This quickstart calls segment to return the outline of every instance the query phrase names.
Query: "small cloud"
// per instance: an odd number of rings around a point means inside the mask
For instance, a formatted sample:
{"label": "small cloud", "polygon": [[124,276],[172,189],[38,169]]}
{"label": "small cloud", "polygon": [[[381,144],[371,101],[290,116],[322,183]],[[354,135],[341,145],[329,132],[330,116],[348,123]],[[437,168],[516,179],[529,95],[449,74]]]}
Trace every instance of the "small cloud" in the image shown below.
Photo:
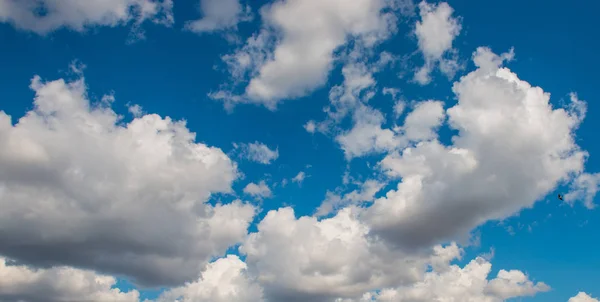
{"label": "small cloud", "polygon": [[292,182],[298,183],[298,185],[301,185],[306,177],[307,177],[305,173],[306,172],[300,171],[293,179],[292,177]]}
{"label": "small cloud", "polygon": [[245,143],[233,144],[235,149],[240,149],[240,156],[241,156],[251,161],[257,162],[263,164],[270,164],[279,157],[278,149],[273,150],[266,145],[262,143],[258,142],[246,144]]}
{"label": "small cloud", "polygon": [[265,180],[261,181],[257,184],[253,183],[249,183],[243,190],[244,193],[259,199],[268,198],[272,197],[272,192],[265,182]]}
{"label": "small cloud", "polygon": [[314,121],[312,120],[310,120],[303,126],[307,132],[311,133],[315,133],[316,129],[316,125]]}

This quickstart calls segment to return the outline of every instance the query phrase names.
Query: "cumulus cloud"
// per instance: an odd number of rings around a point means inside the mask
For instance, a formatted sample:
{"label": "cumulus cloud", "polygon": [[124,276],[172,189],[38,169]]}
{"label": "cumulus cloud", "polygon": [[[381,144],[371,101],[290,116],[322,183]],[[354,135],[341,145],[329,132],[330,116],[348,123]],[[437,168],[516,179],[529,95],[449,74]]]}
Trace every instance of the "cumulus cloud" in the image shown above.
{"label": "cumulus cloud", "polygon": [[185,26],[186,29],[198,33],[212,32],[214,31],[230,29],[235,29],[239,23],[249,21],[252,19],[251,8],[248,6],[243,6],[239,0],[200,0],[200,7],[203,17],[200,19],[193,21],[188,21]]}
{"label": "cumulus cloud", "polygon": [[[396,190],[389,191],[386,196],[376,200],[373,205],[365,210],[363,218],[369,221],[374,231],[400,245],[408,247],[426,247],[440,240],[467,234],[473,228],[488,220],[503,219],[531,206],[538,200],[553,190],[559,182],[573,180],[573,176],[583,173],[586,154],[575,143],[574,132],[583,119],[585,111],[582,106],[575,106],[570,109],[553,109],[549,101],[550,95],[538,87],[533,87],[508,69],[497,65],[510,55],[497,56],[487,48],[478,48],[473,58],[478,68],[456,82],[452,88],[459,101],[456,105],[446,110],[450,127],[459,131],[451,146],[444,146],[434,137],[424,135],[430,139],[418,143],[413,147],[390,153],[380,162],[380,166],[391,178],[401,178]],[[432,117],[436,123],[440,120]]]}
{"label": "cumulus cloud", "polygon": [[418,47],[423,56],[426,64],[415,73],[414,80],[420,84],[425,85],[431,82],[430,74],[437,64],[439,64],[440,70],[450,78],[461,68],[456,58],[456,51],[451,47],[454,40],[460,33],[462,26],[459,19],[452,16],[454,11],[445,1],[438,4],[432,4],[422,1],[419,6],[421,20],[417,21],[415,27],[415,34],[418,40]]}
{"label": "cumulus cloud", "polygon": [[234,148],[239,149],[240,155],[248,160],[259,163],[264,164],[270,164],[279,157],[279,153],[278,149],[273,150],[263,143],[257,142],[252,143],[234,144]]}
{"label": "cumulus cloud", "polygon": [[59,80],[44,82],[36,75],[29,86],[35,91],[34,108],[13,125],[10,116],[0,111],[0,183],[0,254],[26,264],[37,266],[67,265],[127,276],[144,285],[162,285],[177,284],[197,277],[202,267],[211,257],[222,254],[230,246],[242,240],[254,215],[255,208],[239,201],[212,206],[205,203],[213,193],[228,193],[238,174],[236,165],[220,149],[195,142],[195,134],[189,131],[183,121],[176,121],[153,114],[142,115],[125,124],[106,102],[90,103],[83,78],[70,82]]}
{"label": "cumulus cloud", "polygon": [[258,198],[267,198],[272,196],[272,192],[265,182],[265,180],[261,181],[257,184],[253,183],[249,183],[243,190],[244,193]]}
{"label": "cumulus cloud", "polygon": [[512,298],[532,296],[540,292],[545,292],[550,290],[549,286],[542,282],[535,283],[529,279],[523,272],[514,270],[509,271],[500,270],[496,278],[488,280],[491,269],[491,263],[481,257],[477,257],[462,268],[457,265],[439,267],[425,274],[424,280],[408,286],[396,288],[384,289],[379,292],[365,295],[360,301],[395,302],[407,301],[414,302],[445,301],[502,302]]}
{"label": "cumulus cloud", "polygon": [[[346,44],[351,37],[369,46],[387,38],[396,31],[397,11],[403,11],[409,1],[385,0],[365,0],[353,1],[352,5],[348,5],[347,1],[335,0],[303,0],[299,1],[278,1],[265,5],[261,10],[263,25],[261,32],[249,39],[246,45],[227,58],[235,58],[228,61],[233,76],[246,74],[250,77],[242,97],[227,97],[226,93],[216,94],[217,98],[225,100],[230,103],[245,102],[261,104],[271,109],[275,109],[280,100],[302,97],[325,84],[334,61],[334,51]],[[304,22],[308,17],[315,22]]]}
{"label": "cumulus cloud", "polygon": [[175,301],[180,302],[229,302],[233,301],[246,302],[257,302],[263,300],[263,291],[261,286],[247,274],[247,265],[235,255],[228,255],[227,257],[219,259],[208,265],[206,269],[196,281],[187,283],[183,286],[171,289],[162,294],[155,302],[171,302]]}
{"label": "cumulus cloud", "polygon": [[103,302],[107,301],[124,302],[139,302],[139,292],[133,290],[125,293],[113,287],[117,281],[114,277],[99,275],[91,271],[83,270],[60,266],[47,269],[35,269],[22,265],[11,264],[6,258],[0,258],[0,301],[54,302],[73,301]]}
{"label": "cumulus cloud", "polygon": [[333,301],[337,298],[350,298],[359,297],[363,293],[377,288],[388,287],[406,282],[415,282],[421,278],[423,269],[430,260],[429,256],[413,256],[401,254],[390,250],[383,244],[368,237],[368,228],[356,219],[350,208],[343,209],[334,217],[318,221],[315,217],[304,216],[296,219],[293,208],[282,208],[268,212],[264,219],[258,224],[256,233],[251,233],[239,250],[245,254],[249,272],[257,278],[264,288],[268,301]]}
{"label": "cumulus cloud", "polygon": [[[44,35],[61,28],[66,28],[80,32],[94,26],[107,26],[112,27],[127,24],[133,21],[136,27],[148,20],[170,26],[174,21],[172,10],[173,4],[172,0],[89,0],[85,1],[73,0],[64,0],[60,1],[50,0],[30,1],[8,0],[0,0],[0,21],[12,24],[17,29],[29,31]],[[142,34],[137,27],[138,38]]]}
{"label": "cumulus cloud", "polygon": [[599,302],[599,300],[590,296],[584,292],[579,292],[576,296],[572,297],[567,301],[569,302]]}
{"label": "cumulus cloud", "polygon": [[292,182],[294,182],[298,184],[299,185],[301,185],[305,179],[307,177],[305,172],[301,171],[300,171],[297,175],[292,178]]}

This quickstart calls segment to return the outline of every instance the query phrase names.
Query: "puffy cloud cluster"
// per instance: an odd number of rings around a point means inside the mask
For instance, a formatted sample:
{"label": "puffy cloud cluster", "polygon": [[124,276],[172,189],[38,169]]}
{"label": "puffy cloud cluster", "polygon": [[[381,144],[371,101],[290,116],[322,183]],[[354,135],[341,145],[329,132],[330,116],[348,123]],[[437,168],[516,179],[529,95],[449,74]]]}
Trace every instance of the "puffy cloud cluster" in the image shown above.
{"label": "puffy cloud cluster", "polygon": [[[230,104],[243,102],[259,103],[273,110],[282,99],[302,97],[325,84],[334,61],[334,51],[343,46],[352,38],[356,39],[367,46],[371,46],[388,37],[396,31],[396,11],[406,11],[411,5],[410,1],[388,0],[358,0],[351,3],[341,0],[312,0],[290,1],[285,0],[267,4],[261,10],[263,26],[260,32],[247,40],[246,44],[234,53],[224,57],[234,78],[250,77],[243,96],[234,95],[226,91],[214,94],[214,98],[221,99]],[[312,22],[305,22],[309,17]]]}
{"label": "puffy cloud cluster", "polygon": [[461,67],[457,60],[457,52],[452,46],[454,39],[459,35],[462,28],[459,18],[453,17],[454,10],[445,1],[438,4],[432,4],[422,1],[419,6],[421,20],[416,22],[415,29],[415,34],[418,40],[418,47],[424,58],[425,64],[414,74],[414,80],[421,85],[425,85],[431,83],[431,71],[439,64],[439,69],[451,79]]}
{"label": "puffy cloud cluster", "polygon": [[272,196],[272,192],[264,180],[262,181],[261,181],[257,184],[253,183],[249,183],[245,188],[244,186],[243,192],[247,194],[260,199],[265,198],[271,197]]}
{"label": "puffy cloud cluster", "polygon": [[[445,111],[450,126],[458,131],[450,146],[442,145],[429,131],[417,131],[416,137],[425,139],[414,146],[388,154],[378,165],[392,178],[401,178],[397,188],[374,202],[373,206],[365,209],[363,218],[369,221],[374,231],[400,245],[410,247],[424,247],[443,240],[466,234],[475,227],[488,220],[503,219],[531,206],[538,200],[553,190],[560,181],[573,181],[573,176],[583,173],[586,154],[575,142],[574,132],[584,117],[584,103],[573,97],[570,109],[553,109],[549,102],[550,95],[538,87],[533,87],[508,69],[499,66],[508,54],[498,56],[486,48],[479,48],[474,54],[474,61],[478,68],[456,82],[453,87],[459,103]],[[432,121],[438,123],[438,117],[415,119],[420,122]]]}
{"label": "puffy cloud cluster", "polygon": [[40,269],[34,270],[26,266],[11,264],[4,258],[0,258],[0,301],[54,302],[69,301],[78,301],[101,302],[107,301],[124,302],[139,302],[139,293],[135,290],[125,293],[111,287],[116,284],[116,279],[112,277],[99,275],[91,271],[81,270],[68,267],[55,267],[47,269]]}
{"label": "puffy cloud cluster", "polygon": [[134,21],[136,26],[148,20],[169,26],[174,22],[172,10],[173,0],[88,0],[84,1],[74,0],[44,0],[36,1],[0,0],[0,21],[9,23],[22,30],[30,31],[43,35],[64,27],[81,32],[92,26],[108,26],[112,27],[125,24]]}
{"label": "puffy cloud cluster", "polygon": [[34,108],[14,124],[4,112],[0,112],[0,187],[0,254],[35,266],[56,265],[69,265],[129,276],[144,284],[176,284],[197,277],[204,263],[244,238],[255,211],[252,206],[239,201],[212,206],[205,203],[213,193],[228,193],[238,174],[236,165],[219,149],[195,142],[195,134],[189,131],[183,122],[150,114],[138,117],[125,124],[120,116],[110,109],[110,97],[92,105],[87,97],[83,78],[72,82],[61,80],[44,82],[36,75],[30,84],[35,93]]}

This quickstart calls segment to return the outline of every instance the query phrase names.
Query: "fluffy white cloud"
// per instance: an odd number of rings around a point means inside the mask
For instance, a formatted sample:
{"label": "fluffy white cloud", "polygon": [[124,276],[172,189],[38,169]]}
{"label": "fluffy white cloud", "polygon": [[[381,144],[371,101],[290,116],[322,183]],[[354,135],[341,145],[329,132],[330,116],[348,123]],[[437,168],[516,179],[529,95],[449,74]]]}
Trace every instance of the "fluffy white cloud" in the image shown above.
{"label": "fluffy white cloud", "polygon": [[[425,65],[416,72],[414,80],[423,85],[427,84],[431,82],[430,74],[434,67],[439,63],[440,69],[443,72],[451,79],[457,70],[461,68],[455,57],[456,54],[452,47],[453,40],[459,35],[462,28],[460,21],[452,16],[454,11],[445,1],[438,4],[432,4],[422,1],[419,6],[421,20],[416,23],[415,30],[415,34],[418,40],[418,46],[425,60]],[[447,54],[454,55],[454,57],[447,58]]]}
{"label": "fluffy white cloud", "polygon": [[520,271],[513,270],[509,271],[500,270],[496,278],[488,280],[491,269],[491,263],[483,258],[478,257],[467,264],[464,268],[455,265],[436,267],[433,271],[425,273],[424,280],[408,286],[381,290],[379,294],[367,294],[359,301],[398,302],[459,301],[470,302],[502,302],[511,298],[533,296],[538,293],[550,290],[549,286],[542,282],[535,283],[529,280],[527,276]]}
{"label": "fluffy white cloud", "polygon": [[251,143],[234,144],[234,148],[239,149],[241,156],[251,161],[257,162],[263,164],[269,164],[273,161],[277,159],[279,155],[278,149],[273,150],[263,143],[255,142]]}
{"label": "fluffy white cloud", "polygon": [[[326,83],[330,71],[333,65],[335,50],[346,44],[350,37],[356,38],[361,43],[371,46],[388,37],[396,31],[396,12],[410,6],[409,1],[387,0],[358,0],[351,3],[341,0],[302,0],[298,1],[278,1],[266,5],[261,9],[263,28],[259,34],[250,38],[245,46],[228,57],[233,76],[247,74],[250,78],[243,97],[234,97],[225,93],[217,94],[216,98],[223,99],[230,103],[247,102],[262,104],[273,110],[282,99],[302,97]],[[313,21],[307,23],[308,18]]]}
{"label": "fluffy white cloud", "polygon": [[467,234],[471,229],[488,220],[502,219],[530,206],[554,189],[559,182],[572,180],[573,176],[583,172],[586,153],[577,146],[574,139],[574,132],[584,117],[584,103],[576,99],[570,109],[553,109],[549,102],[550,95],[538,87],[533,87],[508,69],[497,66],[510,55],[497,56],[486,48],[479,48],[474,54],[474,61],[479,68],[463,77],[452,86],[459,103],[445,111],[451,127],[458,130],[459,134],[453,138],[453,145],[445,146],[435,139],[418,143],[415,147],[389,154],[379,163],[389,176],[402,178],[396,190],[392,190],[365,210],[363,218],[369,221],[374,231],[400,245],[410,247],[427,246],[441,240]]}
{"label": "fluffy white cloud", "polygon": [[134,20],[136,27],[147,20],[167,25],[171,25],[174,21],[172,11],[173,4],[172,0],[90,0],[83,1],[77,0],[44,0],[36,1],[0,0],[0,21],[9,23],[20,29],[34,32],[43,35],[63,27],[82,32],[91,26],[113,26],[126,24]]}
{"label": "fluffy white cloud", "polygon": [[406,116],[403,127],[397,129],[402,132],[402,134],[406,140],[415,142],[434,139],[437,138],[437,129],[444,122],[445,113],[442,102],[438,101],[432,101],[430,100],[417,103],[412,111]]}
{"label": "fluffy white cloud", "polygon": [[78,301],[101,302],[109,301],[122,302],[139,302],[139,293],[134,290],[125,293],[111,287],[116,284],[116,279],[112,277],[99,275],[91,271],[82,270],[66,267],[55,267],[47,269],[32,269],[26,266],[12,264],[5,258],[0,258],[0,301],[54,302],[69,301]]}
{"label": "fluffy white cloud", "polygon": [[36,75],[30,84],[35,93],[34,108],[13,125],[10,116],[0,111],[0,183],[0,254],[30,265],[65,265],[93,269],[102,272],[127,275],[136,281],[148,285],[180,283],[197,277],[202,267],[212,256],[219,255],[244,237],[255,210],[252,206],[237,201],[229,204],[212,206],[205,203],[213,192],[228,193],[238,174],[236,165],[219,149],[195,142],[195,134],[189,131],[183,121],[176,121],[153,114],[143,115],[127,123],[110,108],[110,98],[95,104],[89,103],[83,78],[72,82],[61,80],[44,82]]}
{"label": "fluffy white cloud", "polygon": [[599,300],[590,296],[587,294],[583,292],[579,292],[576,296],[572,297],[567,301],[570,302],[599,302]]}
{"label": "fluffy white cloud", "polygon": [[249,183],[243,190],[243,192],[254,197],[261,198],[267,198],[272,196],[272,192],[265,182],[265,180],[261,181],[257,184],[253,183]]}
{"label": "fluffy white cloud", "polygon": [[245,243],[240,247],[240,251],[245,254],[249,271],[263,285],[268,301],[333,301],[336,297],[352,298],[377,288],[394,286],[403,282],[414,282],[420,279],[426,263],[431,260],[427,257],[403,255],[390,250],[383,244],[367,237],[368,228],[356,219],[350,208],[342,209],[335,217],[319,221],[313,217],[296,218],[292,208],[281,208],[269,212],[258,225],[258,232],[250,234]]}
{"label": "fluffy white cloud", "polygon": [[187,283],[183,286],[171,289],[161,295],[156,302],[229,302],[233,301],[246,302],[257,302],[262,301],[263,292],[262,287],[253,280],[247,273],[247,265],[236,256],[232,255],[228,255],[227,257],[219,259],[209,265],[197,281]]}
{"label": "fluffy white cloud", "polygon": [[241,5],[239,0],[200,0],[200,8],[203,15],[202,19],[187,22],[185,26],[188,30],[198,33],[210,32],[219,30],[232,29],[236,28],[238,23],[252,20],[251,8],[248,6],[244,7]]}

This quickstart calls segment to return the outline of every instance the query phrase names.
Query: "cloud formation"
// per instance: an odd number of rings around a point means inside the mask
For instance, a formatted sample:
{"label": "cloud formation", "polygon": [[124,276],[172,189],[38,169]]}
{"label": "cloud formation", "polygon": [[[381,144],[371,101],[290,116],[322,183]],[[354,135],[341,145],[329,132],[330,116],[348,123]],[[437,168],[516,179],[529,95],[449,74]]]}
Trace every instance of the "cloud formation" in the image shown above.
{"label": "cloud formation", "polygon": [[247,6],[243,6],[239,0],[200,0],[200,7],[203,17],[197,20],[189,21],[185,24],[185,28],[196,33],[205,33],[222,30],[233,29],[237,28],[237,23],[249,21],[252,19],[251,7]]}
{"label": "cloud formation", "polygon": [[[104,26],[113,27],[133,22],[136,28],[144,22],[149,21],[169,26],[173,24],[174,20],[172,9],[173,5],[172,0],[88,0],[84,1],[74,0],[63,0],[59,1],[53,0],[28,1],[10,0],[0,0],[0,21],[11,24],[18,29],[34,32],[41,35],[45,35],[58,29],[65,28],[80,32],[94,26]],[[137,31],[138,39],[142,33]]]}
{"label": "cloud formation", "polygon": [[37,75],[31,82],[31,88],[35,91],[34,108],[13,125],[10,116],[0,111],[0,198],[0,254],[34,266],[69,265],[129,276],[137,282],[148,285],[175,284],[197,277],[203,265],[213,256],[222,254],[231,245],[242,240],[254,215],[254,207],[239,201],[212,206],[205,203],[213,193],[228,193],[238,174],[236,165],[219,149],[195,142],[195,134],[187,129],[184,122],[149,114],[138,117],[126,123],[110,107],[110,97],[96,103],[89,102],[83,77],[70,83],[60,80],[44,82]]}

